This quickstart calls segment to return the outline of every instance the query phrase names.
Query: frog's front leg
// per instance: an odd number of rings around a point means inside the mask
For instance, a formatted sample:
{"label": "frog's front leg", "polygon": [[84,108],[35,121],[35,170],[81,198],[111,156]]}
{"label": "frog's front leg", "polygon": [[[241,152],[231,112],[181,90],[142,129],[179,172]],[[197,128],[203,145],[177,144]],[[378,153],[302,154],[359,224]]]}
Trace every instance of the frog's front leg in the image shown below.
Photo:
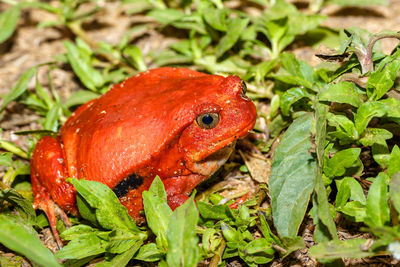
{"label": "frog's front leg", "polygon": [[[43,210],[46,214],[53,234],[59,246],[63,245],[56,229],[56,215],[57,213],[67,226],[71,224],[63,210],[75,215],[78,214],[76,206],[76,193],[74,187],[65,181],[68,176],[64,161],[63,151],[61,145],[57,139],[49,136],[46,136],[40,139],[33,152],[31,160],[31,179],[34,198],[34,208]],[[59,209],[56,204],[60,207]]]}

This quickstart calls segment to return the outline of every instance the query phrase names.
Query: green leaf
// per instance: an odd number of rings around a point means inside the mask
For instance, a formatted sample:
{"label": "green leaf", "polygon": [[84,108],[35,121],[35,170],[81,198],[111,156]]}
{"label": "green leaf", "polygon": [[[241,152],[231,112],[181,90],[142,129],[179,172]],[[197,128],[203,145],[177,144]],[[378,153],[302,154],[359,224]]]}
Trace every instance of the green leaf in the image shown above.
{"label": "green leaf", "polygon": [[15,29],[19,19],[20,15],[20,6],[16,5],[3,12],[0,15],[0,44],[9,38],[13,33]]}
{"label": "green leaf", "polygon": [[291,85],[304,87],[308,89],[313,90],[313,84],[310,82],[300,77],[288,74],[278,73],[276,74],[275,74],[270,75],[275,79],[284,83]]}
{"label": "green leaf", "polygon": [[400,105],[400,101],[393,98],[388,98],[374,102],[367,102],[363,104],[358,108],[357,113],[355,117],[355,123],[357,131],[360,135],[364,132],[372,118],[375,117],[386,117],[400,119],[400,111],[399,107]]}
{"label": "green leaf", "polygon": [[186,266],[184,267],[196,266],[200,260],[198,241],[199,242],[196,232],[196,227],[199,216],[194,202],[192,198],[190,198],[182,205],[175,210],[171,217],[168,227],[167,233],[168,245],[168,249],[166,257],[169,266]]}
{"label": "green leaf", "polygon": [[285,257],[291,254],[292,252],[305,248],[305,245],[303,240],[301,236],[297,236],[293,238],[283,238],[283,243],[285,244],[286,252],[284,255]]}
{"label": "green leaf", "polygon": [[271,241],[266,239],[267,238],[260,238],[251,241],[244,246],[244,248],[239,250],[239,256],[250,266],[257,266],[261,264],[265,264],[273,260],[274,258],[275,251],[272,247],[272,243]]}
{"label": "green leaf", "polygon": [[328,0],[326,4],[333,4],[345,6],[365,6],[366,4],[371,5],[383,5],[387,6],[389,2],[388,0],[368,0],[367,2],[364,0]]}
{"label": "green leaf", "polygon": [[0,166],[4,166],[11,167],[13,166],[13,161],[12,159],[13,153],[9,152],[4,152],[6,153],[1,153],[0,156]]}
{"label": "green leaf", "polygon": [[345,174],[346,169],[352,167],[357,160],[358,160],[361,150],[360,148],[350,148],[348,149],[342,150],[336,153],[332,158],[328,159],[324,167],[324,172],[328,177],[332,177],[341,176]]}
{"label": "green leaf", "polygon": [[148,191],[144,191],[142,194],[145,213],[147,221],[149,227],[157,237],[157,243],[161,247],[165,249],[168,247],[166,234],[172,213],[171,209],[167,203],[167,197],[164,186],[160,178],[157,176],[153,181]]}
{"label": "green leaf", "polygon": [[[10,141],[4,140],[0,140],[0,147],[7,151],[8,151],[22,158],[27,159],[29,158],[28,153],[21,148],[21,147]],[[29,172],[28,173],[29,175]]]}
{"label": "green leaf", "polygon": [[45,130],[49,130],[55,132],[58,130],[58,124],[59,114],[61,110],[61,106],[60,104],[56,104],[47,112],[45,121],[43,125],[43,127]]}
{"label": "green leaf", "polygon": [[[346,177],[341,180],[336,180],[338,191],[336,198],[336,209],[342,213],[353,218],[354,221],[359,222],[363,222],[365,218],[366,212],[366,199],[363,190],[361,186],[354,178],[350,177]],[[350,202],[346,202],[350,199]]]}
{"label": "green leaf", "polygon": [[228,30],[226,23],[226,15],[227,13],[225,9],[213,9],[209,8],[204,10],[203,15],[203,16],[205,20],[210,26],[219,31],[224,31],[224,32]]}
{"label": "green leaf", "polygon": [[278,245],[281,246],[283,246],[281,241],[277,236],[273,234],[268,223],[267,222],[265,217],[263,213],[261,212],[259,212],[259,217],[261,226],[261,230],[263,235],[266,239],[270,239]]}
{"label": "green leaf", "polygon": [[171,25],[179,29],[183,29],[199,33],[204,35],[208,33],[206,31],[204,22],[199,13],[193,13],[189,15],[184,15],[182,18],[177,21],[172,21]]}
{"label": "green leaf", "polygon": [[30,225],[25,222],[18,221],[10,215],[0,214],[0,243],[9,248],[9,249],[27,257],[29,259],[39,265],[46,266],[57,266],[57,267],[61,266],[51,252],[43,245],[38,236],[36,232]]}
{"label": "green leaf", "polygon": [[2,112],[9,103],[16,99],[20,96],[26,91],[28,84],[33,76],[36,72],[37,70],[37,66],[30,68],[23,73],[19,78],[15,85],[13,86],[8,94],[3,97],[3,101],[1,106],[0,107],[0,112]]}
{"label": "green leaf", "polygon": [[290,43],[294,40],[294,35],[287,34],[288,28],[288,20],[287,16],[282,18],[269,20],[264,23],[265,31],[264,29],[260,29],[266,36],[270,40],[272,52],[271,57],[276,58],[283,49]]}
{"label": "green leaf", "polygon": [[141,247],[138,253],[135,257],[136,260],[139,260],[149,262],[153,262],[161,260],[164,257],[165,253],[159,249],[155,243],[150,243]]}
{"label": "green leaf", "polygon": [[68,108],[86,103],[100,96],[99,94],[91,91],[85,90],[79,90],[74,92],[73,92],[69,98],[65,101],[64,105]]}
{"label": "green leaf", "polygon": [[312,114],[305,114],[295,120],[285,133],[283,134],[282,139],[275,151],[271,174],[269,182],[274,223],[278,232],[281,237],[295,237],[302,221],[314,186],[316,162],[314,157],[309,152],[310,146],[311,126]]}
{"label": "green leaf", "polygon": [[327,115],[328,123],[331,127],[332,126],[336,127],[336,132],[331,132],[330,135],[332,135],[338,138],[339,138],[341,143],[352,143],[353,141],[358,139],[359,137],[358,133],[353,122],[345,116],[343,115],[336,115],[330,112]]}
{"label": "green leaf", "polygon": [[315,103],[315,110],[313,122],[315,129],[313,133],[315,137],[316,152],[318,161],[318,165],[315,171],[316,172],[315,181],[315,187],[314,189],[315,193],[313,203],[313,207],[315,211],[314,221],[316,225],[316,229],[314,235],[317,242],[320,242],[324,240],[328,240],[337,238],[337,232],[335,224],[331,215],[326,191],[322,179],[322,171],[324,160],[324,153],[326,141],[326,132],[327,120],[328,106],[319,103]]}
{"label": "green leaf", "polygon": [[62,232],[60,236],[64,239],[67,240],[72,240],[80,237],[81,236],[100,232],[98,230],[87,225],[79,224],[81,225],[75,225],[69,228]]}
{"label": "green leaf", "polygon": [[359,134],[362,134],[365,130],[368,125],[368,124],[373,117],[382,117],[387,114],[388,110],[390,107],[385,105],[387,103],[380,101],[376,102],[368,102],[364,103],[359,107],[355,116],[355,123],[356,129]]}
{"label": "green leaf", "polygon": [[390,155],[388,166],[388,174],[390,177],[394,175],[399,172],[400,172],[400,148],[396,145],[395,145],[392,150],[391,154]]}
{"label": "green leaf", "polygon": [[285,70],[281,69],[278,73],[271,75],[275,79],[291,85],[303,87],[315,92],[319,91],[314,87],[315,76],[313,69],[305,62],[296,58],[293,54],[289,53],[281,53],[281,59],[284,69]]}
{"label": "green leaf", "polygon": [[322,92],[319,96],[319,100],[322,101],[326,101],[349,104],[355,107],[361,106],[362,102],[360,96],[357,91],[355,84],[351,82],[342,82],[340,83],[327,85],[327,86],[326,90]]}
{"label": "green leaf", "polygon": [[15,189],[11,188],[3,190],[0,187],[0,199],[4,200],[8,202],[14,206],[14,208],[16,208],[20,215],[22,217],[30,223],[35,223],[36,218],[36,214],[32,206],[32,203],[25,198],[20,195]]}
{"label": "green leaf", "polygon": [[99,182],[80,179],[68,179],[74,186],[79,194],[82,195],[92,208],[96,208],[96,216],[99,223],[103,228],[111,230],[117,229],[126,230],[130,233],[137,233],[139,238],[144,238],[143,234],[137,227],[134,220],[129,215],[126,208],[120,203],[114,192],[105,185]]}
{"label": "green leaf", "polygon": [[345,241],[335,240],[321,243],[310,248],[309,251],[310,255],[314,258],[321,259],[329,259],[350,258],[362,258],[367,257],[373,255],[373,253],[364,251],[360,248],[364,245],[369,241],[365,239],[350,239]]}
{"label": "green leaf", "polygon": [[135,68],[141,72],[147,70],[147,67],[142,55],[141,51],[140,51],[139,47],[138,47],[134,45],[129,45],[123,50],[123,54],[126,56],[130,59],[130,61]]}
{"label": "green leaf", "polygon": [[175,9],[154,9],[147,13],[148,18],[149,17],[151,17],[155,19],[160,23],[164,25],[166,25],[178,20],[185,16],[185,15],[182,11]]}
{"label": "green leaf", "polygon": [[371,150],[373,158],[382,168],[387,168],[388,163],[389,165],[390,156],[390,152],[386,142],[384,141],[385,142],[378,143],[374,143],[372,146],[372,150]]}
{"label": "green leaf", "polygon": [[95,265],[97,267],[107,267],[122,266],[126,266],[133,257],[135,254],[139,249],[143,243],[143,241],[137,241],[134,245],[127,250],[125,252],[115,256],[110,260],[107,260]]}
{"label": "green leaf", "polygon": [[360,143],[364,146],[371,146],[376,143],[379,144],[384,143],[387,139],[391,139],[394,135],[389,131],[384,129],[376,128],[367,128],[363,135],[362,136],[359,140]]}
{"label": "green leaf", "polygon": [[234,216],[231,209],[230,209],[228,205],[211,205],[200,201],[196,203],[198,204],[197,205],[200,213],[202,217],[206,219],[219,220],[233,220]]}
{"label": "green leaf", "polygon": [[279,40],[279,42],[271,42],[273,47],[274,54],[275,56],[294,40],[296,36],[300,34],[304,34],[308,31],[316,28],[326,17],[319,15],[309,15],[303,14],[292,4],[280,0],[275,2],[273,6],[268,8],[263,14],[263,19],[268,21],[272,20],[276,21],[280,19],[288,18],[287,29],[285,33]]}
{"label": "green leaf", "polygon": [[366,208],[366,214],[365,223],[370,227],[379,227],[384,225],[390,222],[390,210],[388,202],[389,198],[387,181],[389,178],[386,173],[380,172],[370,187],[368,193]]}
{"label": "green leaf", "polygon": [[63,43],[67,51],[67,57],[75,73],[79,78],[82,83],[89,89],[93,91],[97,91],[104,83],[104,81],[100,73],[90,65],[89,59],[88,52],[83,49],[76,46],[71,42],[65,40]]}
{"label": "green leaf", "polygon": [[230,19],[227,23],[227,27],[229,30],[224,37],[222,37],[216,47],[216,54],[217,58],[221,57],[225,52],[232,48],[235,43],[239,40],[241,34],[249,23],[249,19],[247,18],[232,18],[234,19]]}
{"label": "green leaf", "polygon": [[385,58],[379,65],[376,70],[376,71],[371,74],[367,82],[366,87],[367,94],[370,100],[377,100],[384,96],[384,94],[390,90],[393,86],[396,78],[400,69],[400,59],[398,55],[400,53],[396,53],[395,55]]}
{"label": "green leaf", "polygon": [[[297,59],[294,54],[290,53],[282,53],[281,56],[283,66],[291,75],[296,76],[310,83],[312,83],[315,81],[313,68],[304,61]],[[313,88],[309,88],[312,89],[313,91]]]}
{"label": "green leaf", "polygon": [[35,90],[39,98],[45,103],[47,108],[48,108],[54,105],[55,104],[54,102],[47,91],[43,88],[38,79],[38,77],[36,74],[35,89]]}
{"label": "green leaf", "polygon": [[303,98],[311,98],[312,96],[305,88],[299,87],[294,87],[284,92],[280,99],[280,106],[282,113],[284,116],[288,116],[290,112],[290,109],[293,104],[299,100]]}
{"label": "green leaf", "polygon": [[[388,98],[380,100],[377,102],[380,103],[386,111],[386,112],[385,116],[391,118],[395,118],[399,119],[400,117],[400,110],[399,105],[400,107],[400,101],[394,98]],[[400,123],[398,119],[397,121],[399,123]]]}
{"label": "green leaf", "polygon": [[110,233],[109,238],[110,239],[108,245],[106,249],[107,252],[113,254],[119,254],[123,253],[127,251],[133,246],[138,243],[142,244],[142,240],[138,239],[135,233],[129,233],[125,231],[124,231],[115,230]]}
{"label": "green leaf", "polygon": [[221,227],[222,233],[227,242],[232,242],[237,241],[238,238],[239,240],[239,236],[237,231],[225,223],[223,222],[221,222]]}
{"label": "green leaf", "polygon": [[400,172],[398,172],[392,176],[390,184],[390,196],[391,202],[399,215],[400,213]]}
{"label": "green leaf", "polygon": [[64,247],[55,254],[58,258],[67,259],[81,259],[85,258],[89,256],[101,254],[106,252],[107,241],[103,240],[99,237],[98,237],[97,233],[87,233],[81,236],[70,241],[67,246]]}
{"label": "green leaf", "polygon": [[338,192],[336,196],[336,207],[339,208],[343,207],[349,199],[353,201],[358,201],[362,204],[365,205],[366,203],[366,199],[362,188],[360,184],[352,177],[346,177],[341,180],[336,180],[337,188],[338,188]]}
{"label": "green leaf", "polygon": [[344,206],[337,210],[344,214],[350,217],[356,222],[363,222],[365,221],[366,213],[366,206],[358,201],[350,201],[352,202],[347,202]]}

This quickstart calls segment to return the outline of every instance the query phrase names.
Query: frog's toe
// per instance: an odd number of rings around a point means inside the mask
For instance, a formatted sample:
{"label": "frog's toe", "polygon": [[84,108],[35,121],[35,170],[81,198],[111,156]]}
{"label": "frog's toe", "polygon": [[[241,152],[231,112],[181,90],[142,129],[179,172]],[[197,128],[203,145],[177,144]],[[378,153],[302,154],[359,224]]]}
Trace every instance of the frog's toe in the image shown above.
{"label": "frog's toe", "polygon": [[48,194],[42,194],[40,199],[36,198],[35,199],[34,204],[34,208],[36,209],[40,209],[44,211],[48,219],[51,230],[59,248],[61,249],[63,246],[63,244],[56,227],[57,220],[56,213],[56,205],[53,200],[51,200]]}
{"label": "frog's toe", "polygon": [[54,203],[55,209],[55,211],[56,213],[63,222],[65,226],[67,229],[71,227],[72,225],[72,224],[67,215],[64,211],[64,210],[59,207],[56,203]]}

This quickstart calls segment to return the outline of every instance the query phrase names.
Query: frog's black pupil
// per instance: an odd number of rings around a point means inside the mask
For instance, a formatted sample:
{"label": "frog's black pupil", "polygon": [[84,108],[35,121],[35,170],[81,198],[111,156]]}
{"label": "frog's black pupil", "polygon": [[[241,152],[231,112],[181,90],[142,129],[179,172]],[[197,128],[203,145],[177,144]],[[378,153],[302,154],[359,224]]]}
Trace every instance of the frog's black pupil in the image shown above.
{"label": "frog's black pupil", "polygon": [[210,115],[207,114],[202,117],[202,122],[207,125],[211,124],[213,121],[213,117]]}

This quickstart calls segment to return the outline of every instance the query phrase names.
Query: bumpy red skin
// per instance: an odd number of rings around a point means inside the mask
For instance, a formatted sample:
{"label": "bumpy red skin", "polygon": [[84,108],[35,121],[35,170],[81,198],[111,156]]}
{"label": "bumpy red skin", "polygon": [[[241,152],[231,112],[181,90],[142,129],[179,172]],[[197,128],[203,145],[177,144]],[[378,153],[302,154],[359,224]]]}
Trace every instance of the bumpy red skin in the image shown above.
{"label": "bumpy red skin", "polygon": [[[55,220],[52,200],[69,213],[78,214],[74,187],[64,180],[68,177],[83,178],[104,183],[112,189],[131,174],[142,177],[142,182],[137,188],[129,190],[126,194],[120,197],[120,202],[127,208],[129,213],[139,223],[143,218],[140,212],[143,208],[141,195],[143,191],[148,189],[156,174],[162,179],[166,189],[170,206],[174,208],[182,204],[195,186],[207,178],[208,165],[202,165],[199,173],[199,162],[239,138],[243,137],[253,128],[256,118],[256,110],[254,104],[242,94],[242,83],[239,77],[235,76],[224,77],[216,75],[209,75],[182,68],[160,68],[140,73],[111,88],[105,95],[78,108],[62,127],[57,138],[45,137],[39,141],[34,151],[31,162],[31,176],[36,208],[44,209],[50,220]],[[208,112],[218,112],[221,120],[216,127],[211,129],[203,129],[195,122],[198,115]]]}

